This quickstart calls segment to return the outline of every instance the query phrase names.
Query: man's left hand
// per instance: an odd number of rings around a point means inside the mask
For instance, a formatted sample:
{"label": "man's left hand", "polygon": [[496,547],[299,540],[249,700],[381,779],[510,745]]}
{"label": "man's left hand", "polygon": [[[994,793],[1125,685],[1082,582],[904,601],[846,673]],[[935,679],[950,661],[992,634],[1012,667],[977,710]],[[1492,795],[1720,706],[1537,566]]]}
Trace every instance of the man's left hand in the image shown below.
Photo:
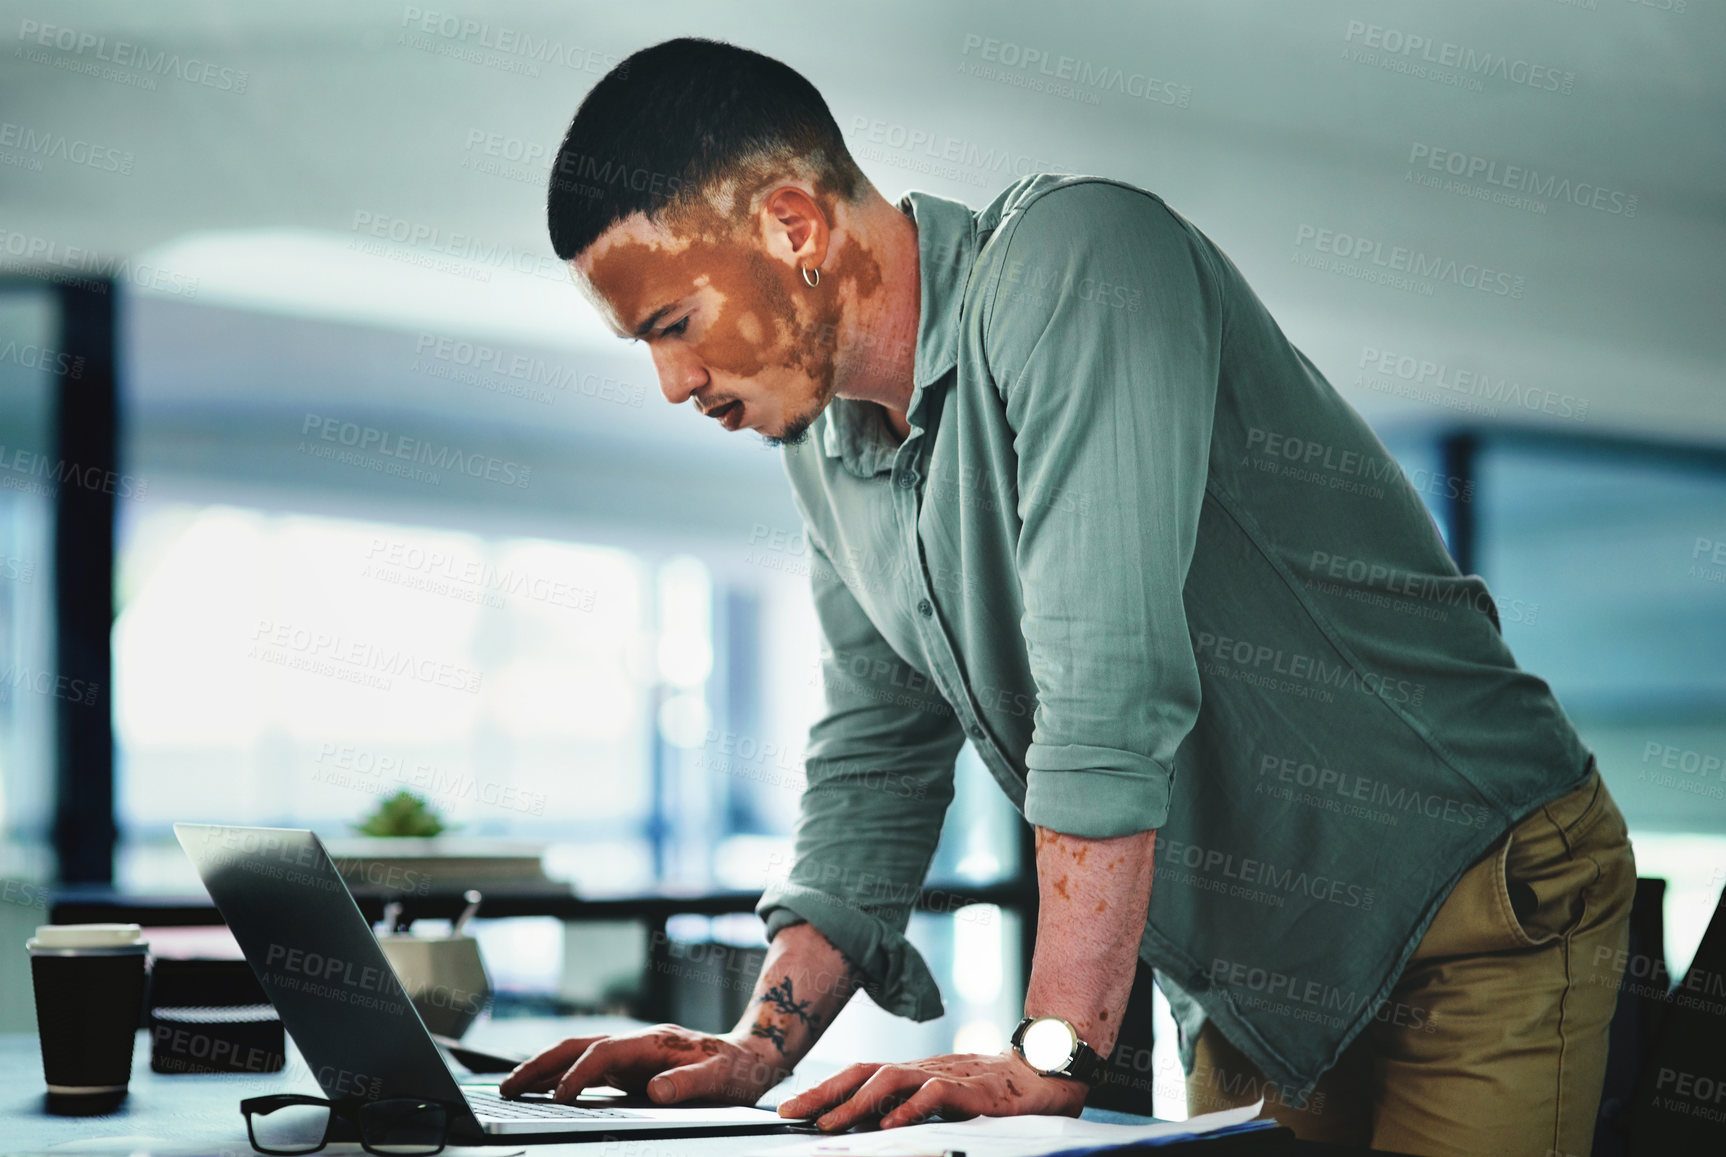
{"label": "man's left hand", "polygon": [[903,1064],[855,1064],[780,1104],[781,1116],[804,1118],[821,1113],[816,1123],[822,1131],[839,1131],[878,1120],[882,1129],[914,1124],[936,1115],[949,1120],[1028,1114],[1079,1115],[1088,1089],[1084,1083],[1069,1078],[1045,1076],[1033,1069],[1014,1052],[999,1054],[946,1055]]}

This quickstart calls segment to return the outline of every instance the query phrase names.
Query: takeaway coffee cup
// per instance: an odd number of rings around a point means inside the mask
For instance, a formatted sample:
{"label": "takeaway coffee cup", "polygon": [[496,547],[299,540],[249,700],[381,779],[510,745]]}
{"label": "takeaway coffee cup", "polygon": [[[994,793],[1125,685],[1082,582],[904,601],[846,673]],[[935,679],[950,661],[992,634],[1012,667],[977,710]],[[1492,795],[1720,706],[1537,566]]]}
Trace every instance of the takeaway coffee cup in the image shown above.
{"label": "takeaway coffee cup", "polygon": [[147,945],[137,924],[42,925],[26,945],[30,956],[49,1112],[81,1114],[111,1112],[126,1096],[136,1035],[139,1028],[145,988]]}

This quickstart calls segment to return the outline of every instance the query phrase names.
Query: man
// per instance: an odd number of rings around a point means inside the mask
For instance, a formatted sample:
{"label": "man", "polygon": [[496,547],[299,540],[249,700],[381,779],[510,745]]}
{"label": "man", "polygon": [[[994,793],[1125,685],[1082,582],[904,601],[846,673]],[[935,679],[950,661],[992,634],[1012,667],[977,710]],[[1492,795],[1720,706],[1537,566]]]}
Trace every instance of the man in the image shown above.
{"label": "man", "polygon": [[953,758],[966,738],[1034,829],[1040,912],[1023,1026],[1005,1052],[851,1067],[785,1103],[830,1129],[982,1114],[1077,1113],[1110,1057],[1137,972],[1151,966],[1177,1012],[1193,1110],[1259,1099],[1302,1134],[1431,1154],[1588,1153],[1635,874],[1623,823],[1586,750],[1543,682],[1515,667],[1482,581],[1458,574],[1414,488],[1364,423],[1283,335],[1227,256],[1156,195],[1104,178],[1029,176],[980,211],[924,193],[890,204],[862,177],[816,89],[782,63],[728,45],[684,38],[638,52],[595,86],[576,113],[553,169],[548,213],[553,246],[618,335],[647,343],[667,400],[779,444],[812,549],[827,711],[812,730],[794,870],[760,901],[771,948],[745,1018],[725,1037],[670,1026],[558,1044],[508,1077],[504,1093],[618,1084],[667,1103],[703,1096],[752,1101],[793,1067],[859,986],[890,1011],[921,1020],[941,1013],[933,978],[902,934],[952,793]]}

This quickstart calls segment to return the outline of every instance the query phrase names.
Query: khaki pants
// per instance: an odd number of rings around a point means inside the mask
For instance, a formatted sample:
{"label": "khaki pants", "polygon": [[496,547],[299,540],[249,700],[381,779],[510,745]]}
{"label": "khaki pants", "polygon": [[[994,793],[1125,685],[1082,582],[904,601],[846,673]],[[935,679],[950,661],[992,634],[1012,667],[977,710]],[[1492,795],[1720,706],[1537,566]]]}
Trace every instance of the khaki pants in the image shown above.
{"label": "khaki pants", "polygon": [[[1408,1014],[1377,1017],[1321,1078],[1304,1111],[1267,1099],[1267,1110],[1303,1139],[1327,1140],[1431,1157],[1588,1157],[1605,1069],[1609,1029],[1620,981],[1637,872],[1623,819],[1596,770],[1582,788],[1530,813],[1464,873],[1412,956],[1385,1007]],[[1207,1021],[1196,1042],[1196,1064],[1187,1081],[1189,1111],[1196,1114],[1254,1101],[1267,1084],[1258,1070]]]}

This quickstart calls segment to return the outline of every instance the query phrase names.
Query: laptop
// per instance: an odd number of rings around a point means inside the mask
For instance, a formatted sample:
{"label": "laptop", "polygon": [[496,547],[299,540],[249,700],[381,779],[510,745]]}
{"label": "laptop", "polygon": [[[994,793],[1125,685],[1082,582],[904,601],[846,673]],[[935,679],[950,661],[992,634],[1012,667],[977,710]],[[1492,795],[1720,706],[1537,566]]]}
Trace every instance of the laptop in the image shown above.
{"label": "laptop", "polygon": [[565,1141],[622,1134],[697,1135],[783,1131],[789,1122],[770,1110],[738,1106],[650,1107],[629,1099],[585,1097],[573,1105],[555,1103],[546,1094],[504,1100],[493,1085],[461,1085],[413,1006],[328,853],[312,831],[177,823],[176,835],[324,1093],[332,1101],[393,1098],[438,1099],[467,1110],[450,1118],[452,1142],[519,1141],[536,1136]]}

